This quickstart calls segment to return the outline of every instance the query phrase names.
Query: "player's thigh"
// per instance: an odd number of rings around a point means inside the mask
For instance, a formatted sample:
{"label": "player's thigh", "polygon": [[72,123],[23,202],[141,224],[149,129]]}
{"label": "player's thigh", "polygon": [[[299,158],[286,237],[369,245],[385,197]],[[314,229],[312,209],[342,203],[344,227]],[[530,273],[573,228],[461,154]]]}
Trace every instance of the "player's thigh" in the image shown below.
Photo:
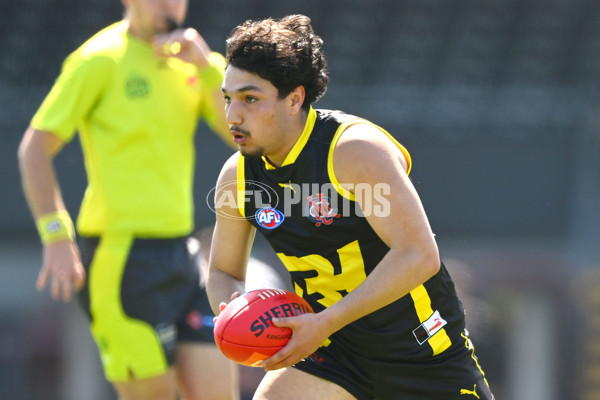
{"label": "player's thigh", "polygon": [[177,394],[175,376],[172,370],[154,377],[141,379],[134,379],[130,381],[113,381],[112,383],[118,394],[120,400],[173,400]]}
{"label": "player's thigh", "polygon": [[180,390],[183,398],[187,400],[203,399],[210,400],[239,400],[239,387],[238,368],[236,364],[226,358],[214,344],[203,342],[181,342],[177,344],[175,370]]}
{"label": "player's thigh", "polygon": [[294,368],[286,368],[267,372],[260,384],[252,400],[278,400],[282,399],[291,400],[309,400],[313,399],[342,400],[354,400],[355,397],[338,385]]}

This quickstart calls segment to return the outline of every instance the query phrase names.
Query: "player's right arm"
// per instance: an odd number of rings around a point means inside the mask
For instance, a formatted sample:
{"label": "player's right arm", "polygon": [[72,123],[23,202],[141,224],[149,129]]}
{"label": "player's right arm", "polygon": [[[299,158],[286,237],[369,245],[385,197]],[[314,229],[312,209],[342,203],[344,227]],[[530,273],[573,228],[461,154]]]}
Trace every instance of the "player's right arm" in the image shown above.
{"label": "player's right arm", "polygon": [[[23,189],[32,214],[36,221],[46,215],[66,210],[54,169],[52,160],[65,144],[60,138],[49,132],[39,130],[29,127],[24,134],[18,150],[18,157]],[[43,290],[50,280],[51,294],[55,300],[60,298],[64,301],[70,301],[73,286],[78,289],[82,287],[85,279],[85,273],[80,260],[79,251],[73,239],[64,239],[44,244],[44,259],[36,285],[39,290]]]}
{"label": "player's right arm", "polygon": [[241,215],[237,202],[237,168],[239,153],[235,153],[224,165],[219,176],[215,192],[215,202],[216,222],[212,240],[209,264],[209,271],[207,285],[207,290],[211,305],[215,314],[219,313],[223,305],[229,302],[236,293],[243,293],[247,265],[255,234],[255,228]]}

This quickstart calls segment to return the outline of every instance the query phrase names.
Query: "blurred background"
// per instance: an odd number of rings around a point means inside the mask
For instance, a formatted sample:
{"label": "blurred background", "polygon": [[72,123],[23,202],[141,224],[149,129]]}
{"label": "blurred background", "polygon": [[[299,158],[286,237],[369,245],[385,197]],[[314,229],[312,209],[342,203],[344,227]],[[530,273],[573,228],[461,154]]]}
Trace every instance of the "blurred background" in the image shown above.
{"label": "blurred background", "polygon": [[[384,127],[409,149],[413,158],[412,179],[423,200],[443,256],[467,307],[467,324],[492,389],[499,400],[600,400],[600,94],[600,3],[596,0],[305,0],[297,3],[284,0],[248,0],[190,1],[188,25],[197,28],[214,50],[224,52],[224,38],[234,26],[249,18],[280,17],[290,13],[307,13],[324,41],[330,64],[330,89],[315,107],[339,109],[363,116]],[[19,184],[16,150],[23,131],[58,74],[62,60],[93,33],[121,17],[122,8],[119,0],[3,0],[0,4],[0,136],[0,399],[30,400],[114,399],[114,394],[103,378],[98,356],[82,315],[74,304],[55,304],[46,293],[35,292],[34,284],[41,261],[41,248]],[[202,125],[198,128],[197,227],[209,224],[215,219],[204,201],[230,151]],[[76,216],[86,180],[78,141],[73,140],[58,157],[56,165],[69,211]],[[242,370],[245,399],[250,397],[260,370]],[[260,239],[253,250],[256,257],[282,268]]]}

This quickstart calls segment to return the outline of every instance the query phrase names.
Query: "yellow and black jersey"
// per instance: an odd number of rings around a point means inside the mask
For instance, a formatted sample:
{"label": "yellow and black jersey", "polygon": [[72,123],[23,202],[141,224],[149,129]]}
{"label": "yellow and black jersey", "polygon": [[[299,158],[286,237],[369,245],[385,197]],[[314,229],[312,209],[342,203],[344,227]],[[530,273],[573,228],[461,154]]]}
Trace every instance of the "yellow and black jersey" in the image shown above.
{"label": "yellow and black jersey", "polygon": [[[315,110],[311,108],[304,131],[280,168],[275,168],[263,157],[240,157],[238,168],[238,203],[243,216],[264,235],[290,273],[297,292],[317,311],[332,305],[363,282],[390,249],[371,228],[351,193],[344,189],[337,180],[332,164],[333,147],[345,129],[354,124],[372,124],[368,121],[339,111]],[[438,274],[397,301],[345,327],[330,338],[354,348],[356,352],[378,353],[383,357],[422,357],[439,354],[462,341],[460,335],[464,329],[464,311],[456,295],[453,284],[443,264]],[[373,202],[379,201],[385,206],[385,192],[376,188],[363,188],[363,195],[371,195]],[[389,136],[410,163],[409,153],[388,133],[377,127]]]}

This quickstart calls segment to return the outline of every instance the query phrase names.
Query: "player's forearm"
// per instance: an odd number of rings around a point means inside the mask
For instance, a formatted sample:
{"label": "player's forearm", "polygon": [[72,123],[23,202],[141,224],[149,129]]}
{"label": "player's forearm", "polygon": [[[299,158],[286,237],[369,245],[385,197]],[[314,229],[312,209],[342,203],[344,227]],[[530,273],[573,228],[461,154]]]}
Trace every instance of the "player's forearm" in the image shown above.
{"label": "player's forearm", "polygon": [[214,268],[209,270],[209,273],[206,287],[210,303],[214,313],[218,315],[220,311],[218,306],[222,303],[228,303],[231,299],[232,294],[236,292],[243,293],[245,290],[244,286],[245,282],[236,278],[221,270]]}
{"label": "player's forearm", "polygon": [[400,251],[391,249],[366,279],[355,289],[339,301],[322,312],[329,321],[333,332],[338,330],[356,320],[388,305],[406,295],[437,273],[440,265],[439,257],[436,252],[418,250],[408,251]]}

